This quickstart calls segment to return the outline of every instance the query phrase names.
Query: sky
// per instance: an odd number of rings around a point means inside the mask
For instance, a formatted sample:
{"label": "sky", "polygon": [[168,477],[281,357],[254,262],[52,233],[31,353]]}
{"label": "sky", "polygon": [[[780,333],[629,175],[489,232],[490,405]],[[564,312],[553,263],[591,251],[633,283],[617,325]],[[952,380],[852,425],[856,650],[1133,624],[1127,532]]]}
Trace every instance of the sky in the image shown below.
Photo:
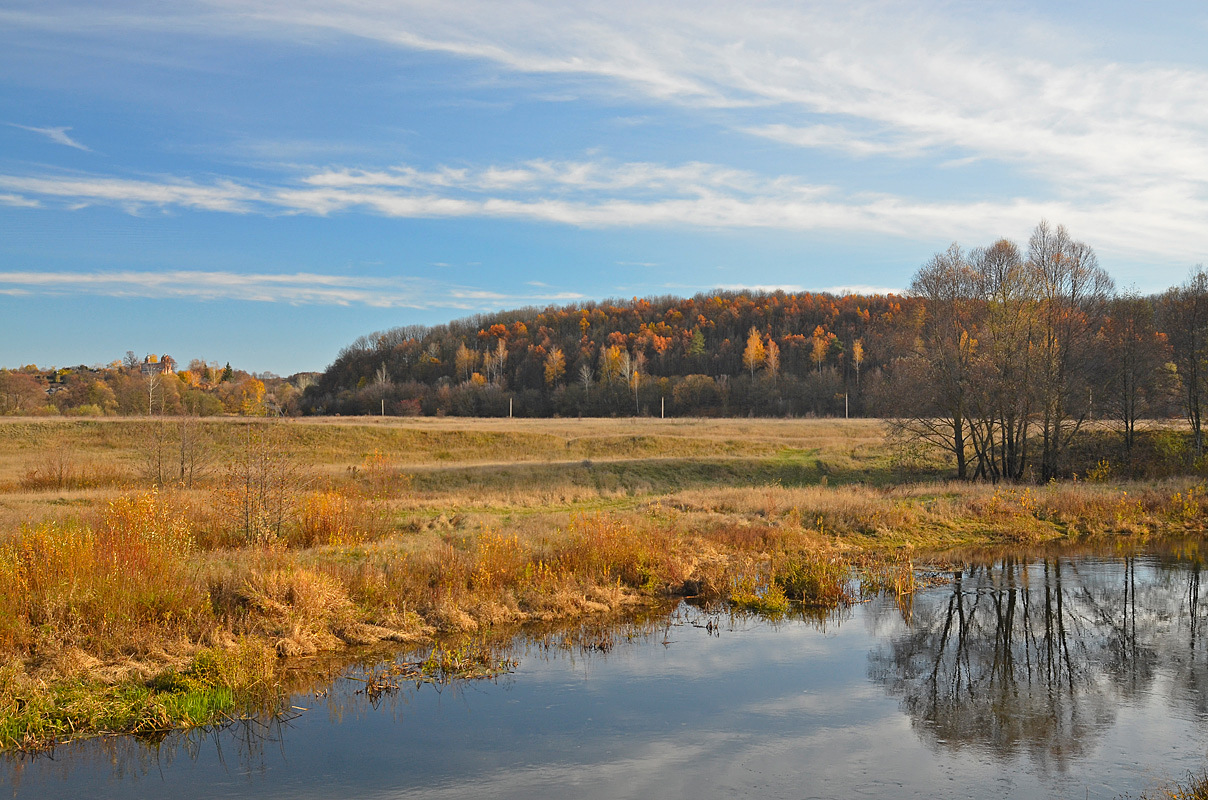
{"label": "sky", "polygon": [[1201,2],[749,2],[257,0],[104,1],[0,0],[0,366],[74,366],[157,352],[282,374],[323,369],[357,336],[402,325],[431,325],[499,309],[726,289],[901,291],[929,256],[956,241],[970,249],[1006,237],[1023,244],[1042,218],[1092,246],[1120,288],[1152,293],[1182,282],[1208,252],[1208,11]]}

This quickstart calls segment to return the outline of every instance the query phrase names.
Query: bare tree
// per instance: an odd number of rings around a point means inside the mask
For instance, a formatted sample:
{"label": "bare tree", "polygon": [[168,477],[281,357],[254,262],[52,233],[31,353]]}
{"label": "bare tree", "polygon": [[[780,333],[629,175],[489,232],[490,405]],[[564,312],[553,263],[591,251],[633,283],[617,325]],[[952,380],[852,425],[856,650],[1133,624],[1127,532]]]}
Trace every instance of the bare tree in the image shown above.
{"label": "bare tree", "polygon": [[141,440],[140,455],[142,476],[151,484],[158,487],[174,485],[186,488],[194,488],[197,482],[209,472],[214,462],[214,448],[212,436],[197,416],[189,415],[170,421],[163,418],[149,422],[140,430]]}
{"label": "bare tree", "polygon": [[578,372],[579,380],[584,389],[584,396],[585,400],[589,401],[594,374],[593,368],[585,359],[581,364]]}
{"label": "bare tree", "polygon": [[1150,301],[1134,293],[1114,298],[1104,331],[1103,343],[1110,367],[1105,375],[1106,405],[1120,425],[1126,457],[1131,458],[1135,439],[1137,421],[1161,392],[1169,348],[1164,336],[1157,332],[1154,322],[1154,310]]}
{"label": "bare tree", "polygon": [[1165,293],[1159,303],[1162,327],[1168,336],[1172,349],[1174,361],[1182,389],[1184,412],[1192,430],[1193,450],[1196,460],[1203,455],[1204,443],[1202,424],[1202,406],[1208,374],[1208,272],[1199,264],[1187,281]]}
{"label": "bare tree", "polygon": [[148,416],[153,415],[154,403],[157,391],[160,391],[161,407],[161,413],[162,411],[162,377],[157,369],[151,369],[146,372],[145,377],[148,399]]}
{"label": "bare tree", "polygon": [[178,451],[178,481],[183,488],[193,488],[198,480],[205,476],[213,466],[215,458],[213,438],[197,415],[183,416],[177,423]]}
{"label": "bare tree", "polygon": [[1093,403],[1091,378],[1100,365],[1101,352],[1096,346],[1096,338],[1104,320],[1108,301],[1113,289],[1113,281],[1099,266],[1093,250],[1086,244],[1072,240],[1063,225],[1053,229],[1043,220],[1029,239],[1028,266],[1035,272],[1040,298],[1037,345],[1039,360],[1035,384],[1039,393],[1042,443],[1041,479],[1048,480],[1059,476],[1065,451],[1090,413]]}
{"label": "bare tree", "polygon": [[229,527],[247,543],[263,545],[277,542],[287,533],[289,524],[295,519],[298,497],[305,488],[307,481],[296,460],[283,451],[278,429],[271,425],[248,423],[240,426],[231,456],[227,460],[219,494],[221,509]]}
{"label": "bare tree", "polygon": [[988,248],[978,248],[971,253],[970,261],[979,281],[978,292],[982,301],[977,353],[977,386],[972,396],[975,410],[972,437],[978,457],[977,476],[997,480],[1019,481],[1024,477],[1027,462],[1029,426],[1034,394],[1031,384],[1034,362],[1031,345],[1035,329],[1036,283],[1033,273],[1025,267],[1017,246],[1008,240],[1001,239]]}
{"label": "bare tree", "polygon": [[976,277],[959,245],[953,243],[945,252],[936,254],[914,277],[909,292],[926,301],[919,327],[913,359],[919,374],[919,394],[905,400],[910,403],[902,417],[916,434],[950,451],[955,458],[958,478],[968,479],[969,417],[973,387],[973,363],[976,346]]}

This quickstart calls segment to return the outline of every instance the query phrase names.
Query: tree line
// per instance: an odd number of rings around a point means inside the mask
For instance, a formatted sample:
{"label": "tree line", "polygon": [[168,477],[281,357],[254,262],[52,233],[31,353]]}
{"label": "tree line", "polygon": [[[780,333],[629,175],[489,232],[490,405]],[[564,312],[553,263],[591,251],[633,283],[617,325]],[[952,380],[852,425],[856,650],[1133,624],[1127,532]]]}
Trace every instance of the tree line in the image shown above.
{"label": "tree line", "polygon": [[1005,239],[967,251],[956,243],[921,266],[903,295],[723,291],[684,298],[667,296],[485,314],[432,327],[408,326],[366,336],[347,346],[301,398],[303,413],[342,414],[517,416],[675,415],[680,416],[874,416],[892,418],[899,435],[949,451],[959,477],[998,480],[1049,479],[1070,473],[1072,451],[1091,420],[1113,420],[1128,461],[1138,446],[1141,419],[1185,416],[1190,424],[1189,463],[1203,457],[1201,399],[1208,374],[1208,276],[1200,266],[1185,283],[1153,296],[1118,291],[1089,245],[1074,239],[1064,227],[1040,222],[1024,247]]}
{"label": "tree line", "polygon": [[305,372],[287,379],[268,373],[252,374],[230,366],[194,358],[185,369],[177,370],[169,357],[150,354],[141,360],[130,350],[124,358],[104,365],[41,369],[34,365],[0,372],[0,415],[133,416],[211,416],[218,415],[269,416],[301,414],[302,391],[314,375]]}

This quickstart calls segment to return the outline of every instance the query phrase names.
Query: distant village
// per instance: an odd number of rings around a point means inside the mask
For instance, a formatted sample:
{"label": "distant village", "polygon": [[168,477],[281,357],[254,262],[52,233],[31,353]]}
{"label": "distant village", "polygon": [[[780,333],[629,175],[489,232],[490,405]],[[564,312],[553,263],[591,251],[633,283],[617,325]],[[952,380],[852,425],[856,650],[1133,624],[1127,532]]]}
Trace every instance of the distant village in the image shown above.
{"label": "distant village", "polygon": [[301,392],[316,379],[317,373],[301,373],[285,378],[269,373],[249,373],[226,364],[193,358],[184,369],[172,355],[149,353],[141,358],[129,350],[124,358],[104,365],[43,369],[33,365],[0,371],[0,415],[126,416],[135,415],[200,415],[284,416],[300,414]]}

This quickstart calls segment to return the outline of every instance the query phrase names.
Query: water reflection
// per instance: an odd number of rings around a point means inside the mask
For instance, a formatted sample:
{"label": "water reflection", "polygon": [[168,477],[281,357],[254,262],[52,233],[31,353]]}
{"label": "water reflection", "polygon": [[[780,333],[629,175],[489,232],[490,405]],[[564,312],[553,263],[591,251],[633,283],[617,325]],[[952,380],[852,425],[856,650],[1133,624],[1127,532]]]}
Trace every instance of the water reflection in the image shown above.
{"label": "water reflection", "polygon": [[1159,675],[1166,673],[1177,692],[1168,701],[1183,708],[1189,699],[1203,713],[1208,669],[1200,640],[1203,612],[1199,594],[1201,565],[1149,556],[1128,556],[1118,559],[1008,558],[956,570],[947,591],[931,591],[916,597],[910,628],[870,652],[869,676],[901,700],[917,734],[934,748],[956,750],[973,745],[1006,760],[1024,751],[1042,767],[1061,769],[1096,745],[1098,734],[1114,724],[1119,706],[1153,690]]}
{"label": "water reflection", "polygon": [[264,772],[273,748],[282,748],[292,722],[298,716],[296,712],[279,714],[269,717],[232,720],[221,725],[182,731],[173,731],[155,738],[126,736],[94,738],[48,753],[33,754],[7,753],[1,771],[15,796],[19,793],[27,769],[33,772],[35,781],[44,781],[49,777],[69,782],[72,776],[81,772],[107,776],[110,782],[135,787],[147,781],[162,781],[181,760],[193,765],[203,755],[210,757],[224,773],[250,775]]}

